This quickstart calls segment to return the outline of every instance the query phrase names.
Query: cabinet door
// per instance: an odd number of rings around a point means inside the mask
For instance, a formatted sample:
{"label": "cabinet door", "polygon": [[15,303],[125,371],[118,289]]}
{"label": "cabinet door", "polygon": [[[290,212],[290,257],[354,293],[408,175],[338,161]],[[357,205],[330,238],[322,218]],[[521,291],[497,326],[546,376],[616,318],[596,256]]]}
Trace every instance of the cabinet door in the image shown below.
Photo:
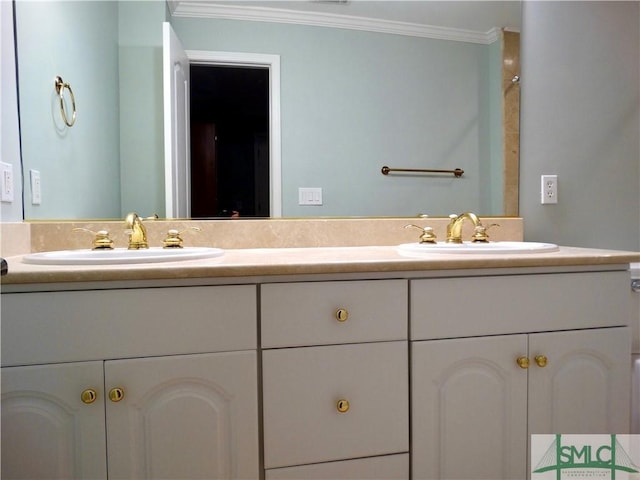
{"label": "cabinet door", "polygon": [[[529,345],[531,364],[529,371],[529,433],[561,433],[584,434],[627,433],[629,428],[630,408],[630,329],[626,327],[616,328],[534,334],[530,336]],[[534,359],[544,355],[547,361],[545,367],[540,367]]]}
{"label": "cabinet door", "polygon": [[520,368],[515,359],[527,356],[527,335],[490,337],[412,342],[412,478],[417,480],[438,479],[503,479],[526,478],[526,457],[527,441],[526,408],[527,370]]}
{"label": "cabinet door", "polygon": [[[108,466],[110,479],[242,479],[259,478],[258,445],[257,367],[255,351],[208,354],[111,361],[105,363],[105,382],[107,393]],[[117,393],[112,393],[113,388],[122,389]]]}
{"label": "cabinet door", "polygon": [[[2,368],[1,421],[2,479],[106,479],[106,460],[103,383],[103,362],[86,362],[84,363]],[[95,394],[87,393],[83,399],[83,391],[92,389]]]}

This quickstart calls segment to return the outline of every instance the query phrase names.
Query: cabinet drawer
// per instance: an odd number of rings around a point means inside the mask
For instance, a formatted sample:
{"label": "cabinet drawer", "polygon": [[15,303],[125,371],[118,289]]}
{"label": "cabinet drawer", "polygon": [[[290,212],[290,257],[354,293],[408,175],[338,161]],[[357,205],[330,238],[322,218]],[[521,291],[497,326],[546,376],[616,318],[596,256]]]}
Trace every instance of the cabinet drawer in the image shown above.
{"label": "cabinet drawer", "polygon": [[410,336],[412,340],[476,336],[487,335],[628,325],[632,316],[627,271],[613,272],[597,272],[481,277],[425,279],[410,281],[410,315],[411,321]]}
{"label": "cabinet drawer", "polygon": [[402,340],[407,338],[408,310],[408,286],[405,280],[376,280],[368,281],[308,282],[304,283],[270,284],[261,286],[261,308],[262,346],[266,348],[275,347],[332,344],[371,341]]}
{"label": "cabinet drawer", "polygon": [[121,358],[252,349],[257,347],[257,298],[255,285],[236,286],[188,287],[2,294],[2,366],[13,365],[64,362],[114,358]]}
{"label": "cabinet drawer", "polygon": [[[264,446],[265,468],[273,468],[403,452],[408,451],[408,372],[407,341],[365,344],[337,345],[263,351],[263,373]],[[338,410],[338,402],[343,399],[349,402],[349,409],[342,413]]]}
{"label": "cabinet drawer", "polygon": [[385,456],[308,465],[267,470],[265,476],[266,480],[327,480],[331,479],[348,480],[371,480],[375,479],[396,480],[409,480],[409,454],[398,454]]}

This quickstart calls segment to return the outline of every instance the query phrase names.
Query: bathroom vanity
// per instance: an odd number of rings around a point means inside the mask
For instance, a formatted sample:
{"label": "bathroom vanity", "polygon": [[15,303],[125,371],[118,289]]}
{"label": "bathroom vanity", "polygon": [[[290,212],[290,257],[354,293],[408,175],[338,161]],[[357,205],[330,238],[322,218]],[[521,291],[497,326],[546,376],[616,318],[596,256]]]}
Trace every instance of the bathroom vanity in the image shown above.
{"label": "bathroom vanity", "polygon": [[528,440],[531,433],[623,433],[629,430],[630,408],[631,302],[628,263],[640,260],[636,253],[562,247],[556,252],[536,254],[402,256],[393,246],[230,250],[217,259],[130,266],[56,267],[21,264],[20,257],[9,258],[9,275],[2,279],[2,478],[166,478],[367,479],[528,478]]}

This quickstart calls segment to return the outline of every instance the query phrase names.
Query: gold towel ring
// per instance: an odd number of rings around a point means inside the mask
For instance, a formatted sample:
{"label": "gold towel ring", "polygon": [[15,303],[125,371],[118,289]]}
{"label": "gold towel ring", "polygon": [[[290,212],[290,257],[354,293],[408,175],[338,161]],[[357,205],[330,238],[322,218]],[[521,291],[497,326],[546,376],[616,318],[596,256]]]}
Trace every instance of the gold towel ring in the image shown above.
{"label": "gold towel ring", "polygon": [[[64,122],[68,127],[72,127],[75,123],[76,117],[76,109],[75,98],[72,90],[69,84],[64,82],[60,76],[56,76],[55,81],[55,89],[59,96],[60,102],[60,109],[62,117]],[[69,121],[64,107],[64,91],[65,87],[69,92],[72,104],[72,116],[71,121]]]}

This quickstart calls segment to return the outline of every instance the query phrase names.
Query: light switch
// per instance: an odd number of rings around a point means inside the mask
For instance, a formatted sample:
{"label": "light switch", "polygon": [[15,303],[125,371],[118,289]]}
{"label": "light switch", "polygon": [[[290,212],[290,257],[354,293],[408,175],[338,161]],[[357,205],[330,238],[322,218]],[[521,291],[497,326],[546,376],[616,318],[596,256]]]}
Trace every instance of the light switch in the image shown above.
{"label": "light switch", "polygon": [[322,188],[301,187],[299,190],[299,205],[323,205],[322,194]]}
{"label": "light switch", "polygon": [[33,205],[40,205],[42,200],[41,187],[41,183],[40,172],[36,170],[30,170],[31,195]]}
{"label": "light switch", "polygon": [[8,163],[0,162],[1,182],[1,202],[12,203],[14,200],[14,188],[13,165]]}

